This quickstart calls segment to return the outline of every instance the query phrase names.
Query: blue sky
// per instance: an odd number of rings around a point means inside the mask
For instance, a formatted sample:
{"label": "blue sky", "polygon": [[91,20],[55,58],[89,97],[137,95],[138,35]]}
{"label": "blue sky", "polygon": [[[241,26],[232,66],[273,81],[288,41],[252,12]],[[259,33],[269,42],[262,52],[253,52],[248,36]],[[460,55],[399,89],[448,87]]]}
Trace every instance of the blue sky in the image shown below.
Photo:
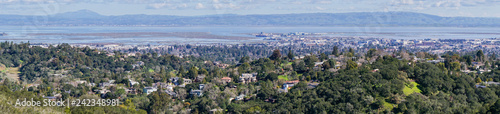
{"label": "blue sky", "polygon": [[333,13],[356,12],[374,12],[397,11],[417,12],[450,17],[462,16],[471,17],[500,17],[500,0],[0,0],[0,14],[42,15],[47,15],[59,13],[68,12],[86,9],[105,15],[145,14],[176,15],[192,16],[197,15],[226,14],[277,14],[300,13]]}

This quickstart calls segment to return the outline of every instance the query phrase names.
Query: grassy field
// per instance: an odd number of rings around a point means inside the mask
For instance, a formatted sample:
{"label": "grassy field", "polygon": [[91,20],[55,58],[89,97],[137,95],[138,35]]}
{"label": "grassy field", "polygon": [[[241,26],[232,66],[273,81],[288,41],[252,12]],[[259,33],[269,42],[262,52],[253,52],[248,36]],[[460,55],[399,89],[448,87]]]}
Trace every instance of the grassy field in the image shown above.
{"label": "grassy field", "polygon": [[288,79],[289,81],[288,76],[284,75],[279,75],[278,78],[279,80],[283,80],[288,81]]}
{"label": "grassy field", "polygon": [[289,62],[285,64],[281,64],[281,67],[288,65],[292,65],[293,62]]}
{"label": "grassy field", "polygon": [[406,84],[408,85],[404,87],[403,90],[404,94],[408,96],[409,95],[413,93],[419,93],[422,91],[417,87],[419,84],[415,82],[411,82],[410,84]]}
{"label": "grassy field", "polygon": [[3,67],[3,64],[1,68],[0,66],[0,69],[1,73],[5,73],[5,75],[8,79],[9,77],[9,80],[14,81],[19,81],[19,73],[22,73],[20,72],[19,71],[19,67],[15,67],[9,68]]}

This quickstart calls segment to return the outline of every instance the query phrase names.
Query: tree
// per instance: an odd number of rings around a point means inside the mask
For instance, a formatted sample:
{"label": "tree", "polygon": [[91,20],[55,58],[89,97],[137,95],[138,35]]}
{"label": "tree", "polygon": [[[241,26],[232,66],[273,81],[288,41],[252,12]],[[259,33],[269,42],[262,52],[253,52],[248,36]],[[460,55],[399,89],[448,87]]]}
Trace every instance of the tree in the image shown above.
{"label": "tree", "polygon": [[374,56],[377,50],[372,48],[373,49],[371,49],[368,51],[366,56],[370,58]]}
{"label": "tree", "polygon": [[313,63],[318,61],[318,57],[317,59],[316,56],[312,55],[310,56],[306,56],[304,59],[304,61],[308,68],[309,67],[311,69],[314,67],[315,63]]}
{"label": "tree", "polygon": [[288,59],[292,60],[294,57],[294,55],[292,51],[291,50],[290,48],[287,55]]}
{"label": "tree", "polygon": [[334,46],[332,53],[333,55],[338,56],[339,55],[338,46]]}
{"label": "tree", "polygon": [[187,75],[189,79],[195,79],[197,77],[198,73],[198,72],[197,68],[193,66],[193,67],[190,68]]}
{"label": "tree", "polygon": [[476,79],[476,83],[482,83],[482,81],[478,76]]}
{"label": "tree", "polygon": [[185,72],[183,67],[182,64],[179,68],[178,72],[179,76],[180,74],[182,77]]}
{"label": "tree", "polygon": [[204,68],[201,68],[198,73],[201,74],[208,75],[209,72]]}
{"label": "tree", "polygon": [[357,67],[357,63],[351,60],[348,60],[347,63],[347,67],[345,67],[349,70],[352,69],[356,69]]}
{"label": "tree", "polygon": [[486,81],[487,82],[493,81],[493,79],[491,78],[487,78]]}
{"label": "tree", "polygon": [[170,99],[171,99],[169,95],[165,93],[156,91],[157,92],[154,92],[149,95],[148,94],[149,101],[151,101],[150,105],[149,107],[152,113],[163,113],[167,111],[170,103]]}
{"label": "tree", "polygon": [[498,100],[493,104],[495,105],[492,105],[489,109],[491,110],[487,111],[493,114],[497,114],[500,113],[500,99]]}
{"label": "tree", "polygon": [[134,67],[130,64],[126,64],[124,67],[124,68],[126,71],[130,71],[133,70]]}
{"label": "tree", "polygon": [[280,50],[276,49],[278,50],[274,50],[272,54],[269,58],[272,60],[277,60],[281,58],[281,55]]}
{"label": "tree", "polygon": [[450,65],[450,70],[457,71],[459,71],[461,68],[461,66],[459,62],[451,62]]}
{"label": "tree", "polygon": [[476,54],[476,60],[478,61],[482,61],[484,56],[484,54],[482,50],[478,50]]}
{"label": "tree", "polygon": [[134,104],[131,99],[126,99],[126,102],[124,104],[127,108],[127,109],[131,111],[135,111],[136,110],[136,106]]}
{"label": "tree", "polygon": [[491,55],[491,59],[494,60],[498,59],[497,58],[496,53],[494,51]]}
{"label": "tree", "polygon": [[240,63],[250,62],[250,57],[249,56],[245,56],[241,58],[239,62]]}
{"label": "tree", "polygon": [[462,60],[460,61],[465,62],[468,64],[466,65],[471,65],[472,63],[472,57],[469,55],[464,55],[466,56],[462,56]]}
{"label": "tree", "polygon": [[319,58],[321,62],[322,61],[328,59],[328,57],[325,53],[321,53]]}
{"label": "tree", "polygon": [[349,48],[349,53],[355,54],[353,53],[355,53],[353,49],[354,48]]}
{"label": "tree", "polygon": [[331,59],[328,60],[322,64],[322,67],[326,70],[330,68],[334,68],[335,66],[335,61]]}
{"label": "tree", "polygon": [[244,73],[248,71],[249,69],[250,71],[250,67],[251,67],[249,63],[246,62],[242,64],[238,67],[238,72],[240,73]]}

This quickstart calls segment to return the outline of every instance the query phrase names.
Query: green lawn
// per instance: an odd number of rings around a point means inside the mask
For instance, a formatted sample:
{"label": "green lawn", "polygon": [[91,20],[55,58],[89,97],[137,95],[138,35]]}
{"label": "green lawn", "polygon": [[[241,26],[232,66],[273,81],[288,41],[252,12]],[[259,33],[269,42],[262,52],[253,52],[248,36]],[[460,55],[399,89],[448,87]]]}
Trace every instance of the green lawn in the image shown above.
{"label": "green lawn", "polygon": [[279,74],[278,79],[288,81],[289,80],[287,76],[285,75],[280,75]]}
{"label": "green lawn", "polygon": [[[409,95],[416,92],[416,93],[420,93],[422,91],[417,87],[419,84],[415,82],[411,82],[411,83],[404,87],[403,90],[404,94],[408,96]],[[408,87],[412,85],[413,85],[413,87]]]}
{"label": "green lawn", "polygon": [[293,62],[289,62],[285,64],[281,64],[281,68],[282,67],[286,65],[292,65]]}

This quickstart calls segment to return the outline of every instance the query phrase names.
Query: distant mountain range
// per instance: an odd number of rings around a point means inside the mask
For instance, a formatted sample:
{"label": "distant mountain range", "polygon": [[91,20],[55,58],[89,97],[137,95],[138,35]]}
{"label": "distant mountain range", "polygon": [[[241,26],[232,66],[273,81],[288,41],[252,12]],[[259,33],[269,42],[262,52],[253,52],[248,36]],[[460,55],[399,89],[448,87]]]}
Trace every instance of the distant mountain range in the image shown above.
{"label": "distant mountain range", "polygon": [[368,12],[346,13],[315,13],[293,14],[277,14],[255,15],[236,15],[232,14],[197,16],[182,16],[160,15],[131,15],[109,16],[105,16],[89,10],[80,10],[80,11],[64,13],[46,16],[9,15],[0,15],[0,25],[9,25],[18,26],[27,25],[50,26],[86,26],[90,25],[99,26],[135,26],[139,25],[152,26],[434,26],[457,27],[500,27],[500,18],[466,17],[442,17],[433,15],[409,12]]}

